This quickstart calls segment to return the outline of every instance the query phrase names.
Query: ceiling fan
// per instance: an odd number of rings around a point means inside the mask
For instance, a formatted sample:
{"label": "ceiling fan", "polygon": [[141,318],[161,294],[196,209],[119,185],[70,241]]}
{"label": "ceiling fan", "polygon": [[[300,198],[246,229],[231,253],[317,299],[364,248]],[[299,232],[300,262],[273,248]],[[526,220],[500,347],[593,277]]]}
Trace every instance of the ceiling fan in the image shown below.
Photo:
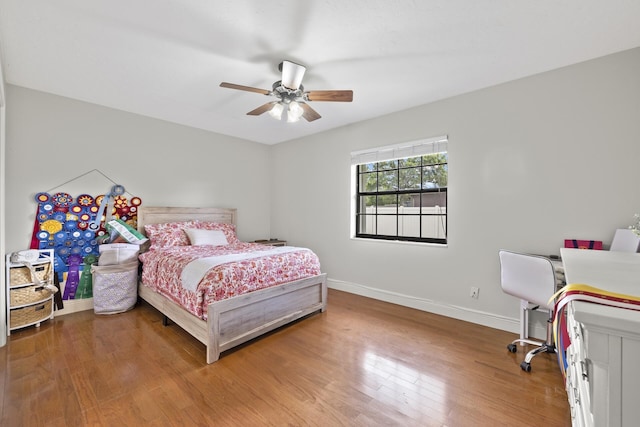
{"label": "ceiling fan", "polygon": [[274,82],[271,90],[267,90],[230,83],[222,82],[221,87],[258,93],[278,98],[277,100],[269,102],[247,113],[247,115],[257,116],[267,112],[278,121],[282,119],[283,112],[287,112],[287,122],[297,122],[301,116],[310,122],[322,117],[306,103],[310,101],[351,102],[353,98],[353,90],[335,90],[305,91],[301,82],[306,70],[304,66],[286,60],[279,64],[279,69],[282,73],[281,80]]}

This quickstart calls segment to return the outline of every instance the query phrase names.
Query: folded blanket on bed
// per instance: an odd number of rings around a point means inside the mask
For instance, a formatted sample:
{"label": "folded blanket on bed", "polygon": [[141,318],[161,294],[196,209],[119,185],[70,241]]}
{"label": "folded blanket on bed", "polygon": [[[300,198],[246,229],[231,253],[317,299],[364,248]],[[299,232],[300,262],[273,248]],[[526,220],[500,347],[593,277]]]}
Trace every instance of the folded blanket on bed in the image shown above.
{"label": "folded blanket on bed", "polygon": [[263,257],[291,252],[302,251],[309,251],[309,249],[289,246],[284,246],[262,251],[247,253],[229,254],[202,258],[192,261],[186,265],[181,274],[181,280],[183,288],[195,292],[198,285],[208,270],[217,266],[228,263]]}

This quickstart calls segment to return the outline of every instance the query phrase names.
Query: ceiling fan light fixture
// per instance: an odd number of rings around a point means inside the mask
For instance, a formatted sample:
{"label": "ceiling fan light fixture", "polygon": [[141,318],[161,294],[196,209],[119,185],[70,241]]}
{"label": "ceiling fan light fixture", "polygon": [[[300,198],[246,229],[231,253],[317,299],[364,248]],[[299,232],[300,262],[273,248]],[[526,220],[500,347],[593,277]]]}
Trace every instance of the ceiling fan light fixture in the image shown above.
{"label": "ceiling fan light fixture", "polygon": [[286,88],[292,90],[297,90],[300,86],[307,67],[288,61],[283,61],[282,66],[282,79],[281,84]]}
{"label": "ceiling fan light fixture", "polygon": [[289,103],[287,114],[287,122],[291,123],[299,121],[300,117],[302,117],[302,116],[304,112],[303,108],[300,106],[298,102],[293,101]]}
{"label": "ceiling fan light fixture", "polygon": [[269,111],[269,115],[275,119],[277,120],[281,120],[283,111],[284,111],[284,107],[281,102],[276,102],[273,106]]}
{"label": "ceiling fan light fixture", "polygon": [[282,79],[273,83],[271,90],[262,89],[225,82],[220,83],[221,87],[261,94],[277,98],[277,101],[267,102],[245,114],[252,116],[259,116],[267,112],[276,120],[282,120],[282,116],[286,111],[288,123],[298,122],[301,117],[308,122],[312,122],[322,117],[307,102],[312,101],[341,102],[353,102],[353,90],[330,90],[310,91],[306,92],[301,83],[306,70],[305,66],[288,61],[282,61],[277,68],[282,72]]}

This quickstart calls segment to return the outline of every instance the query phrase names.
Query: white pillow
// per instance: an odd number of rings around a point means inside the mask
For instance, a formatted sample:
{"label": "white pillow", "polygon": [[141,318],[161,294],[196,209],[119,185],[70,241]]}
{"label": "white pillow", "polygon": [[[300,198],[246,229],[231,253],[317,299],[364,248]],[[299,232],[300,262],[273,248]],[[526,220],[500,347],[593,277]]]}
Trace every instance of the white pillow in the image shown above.
{"label": "white pillow", "polygon": [[227,238],[222,230],[215,230],[193,229],[184,229],[190,241],[191,245],[197,246],[200,245],[212,245],[217,246],[224,245],[228,245]]}

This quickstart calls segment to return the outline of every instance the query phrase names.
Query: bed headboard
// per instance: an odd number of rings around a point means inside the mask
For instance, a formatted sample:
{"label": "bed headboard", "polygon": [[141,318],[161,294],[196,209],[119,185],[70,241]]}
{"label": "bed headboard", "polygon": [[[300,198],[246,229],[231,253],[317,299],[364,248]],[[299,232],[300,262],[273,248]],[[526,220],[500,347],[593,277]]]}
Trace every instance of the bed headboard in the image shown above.
{"label": "bed headboard", "polygon": [[162,207],[140,206],[137,215],[137,227],[140,232],[144,234],[144,225],[148,224],[178,222],[192,220],[208,221],[222,223],[227,223],[236,224],[236,209],[220,208],[184,207]]}

